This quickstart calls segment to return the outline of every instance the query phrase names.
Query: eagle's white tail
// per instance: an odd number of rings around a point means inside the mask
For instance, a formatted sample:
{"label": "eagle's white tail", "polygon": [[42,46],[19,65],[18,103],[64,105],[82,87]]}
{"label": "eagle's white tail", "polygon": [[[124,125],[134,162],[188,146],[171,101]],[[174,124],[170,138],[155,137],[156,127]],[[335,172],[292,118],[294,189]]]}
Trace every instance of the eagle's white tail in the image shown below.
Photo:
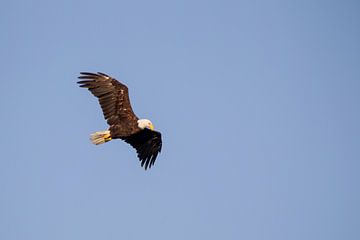
{"label": "eagle's white tail", "polygon": [[90,139],[92,143],[98,145],[109,141],[112,140],[111,135],[109,130],[105,130],[107,131],[99,131],[92,134],[91,135]]}

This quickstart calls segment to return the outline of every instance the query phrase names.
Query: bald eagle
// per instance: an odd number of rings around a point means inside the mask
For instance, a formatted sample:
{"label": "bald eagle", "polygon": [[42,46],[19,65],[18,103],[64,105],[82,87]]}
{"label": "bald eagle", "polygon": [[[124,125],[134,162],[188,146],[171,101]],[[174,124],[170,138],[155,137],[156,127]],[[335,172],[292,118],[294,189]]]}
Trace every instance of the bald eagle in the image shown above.
{"label": "bald eagle", "polygon": [[134,113],[131,106],[127,86],[121,83],[114,78],[100,72],[97,73],[81,72],[78,78],[83,80],[77,82],[80,86],[88,89],[98,99],[102,109],[104,117],[110,127],[108,130],[92,133],[90,138],[92,142],[97,145],[107,142],[113,139],[121,139],[135,148],[142,167],[146,169],[151,167],[154,163],[158,155],[161,151],[162,145],[161,133],[154,130],[154,127],[151,121],[147,119],[139,119]]}

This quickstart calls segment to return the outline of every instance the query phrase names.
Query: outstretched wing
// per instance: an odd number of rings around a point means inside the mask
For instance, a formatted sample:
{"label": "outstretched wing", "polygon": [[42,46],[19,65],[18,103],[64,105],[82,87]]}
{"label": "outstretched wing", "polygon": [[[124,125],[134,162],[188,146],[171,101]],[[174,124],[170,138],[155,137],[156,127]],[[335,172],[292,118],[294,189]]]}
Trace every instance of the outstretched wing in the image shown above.
{"label": "outstretched wing", "polygon": [[115,79],[103,73],[99,72],[97,73],[81,72],[81,74],[78,78],[83,80],[79,81],[80,86],[88,89],[92,94],[98,98],[105,118],[110,126],[116,124],[126,124],[133,123],[135,124],[138,119],[134,113],[131,106],[129,98],[128,89],[126,86]]}
{"label": "outstretched wing", "polygon": [[138,157],[141,162],[141,166],[143,167],[144,165],[146,171],[147,168],[151,168],[152,165],[154,165],[156,159],[159,152],[161,152],[162,144],[161,133],[159,132],[150,130],[146,128],[136,133],[126,137],[122,137],[121,139],[128,143],[133,147],[136,149]]}

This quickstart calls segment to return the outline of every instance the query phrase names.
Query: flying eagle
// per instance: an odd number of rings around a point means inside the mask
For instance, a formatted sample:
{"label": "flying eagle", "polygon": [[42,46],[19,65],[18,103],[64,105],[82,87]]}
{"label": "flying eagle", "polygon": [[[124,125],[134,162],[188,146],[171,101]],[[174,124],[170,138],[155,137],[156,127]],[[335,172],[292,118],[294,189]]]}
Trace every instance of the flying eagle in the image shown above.
{"label": "flying eagle", "polygon": [[154,127],[151,121],[147,119],[139,119],[134,113],[131,106],[127,86],[121,83],[114,78],[100,72],[97,73],[81,72],[78,78],[83,80],[77,82],[80,86],[88,89],[98,99],[102,109],[104,117],[110,127],[105,131],[99,131],[91,134],[91,142],[97,145],[104,143],[114,139],[122,139],[136,149],[138,158],[141,162],[141,166],[145,168],[145,170],[153,165],[159,152],[161,152],[162,144],[161,133],[154,130]]}

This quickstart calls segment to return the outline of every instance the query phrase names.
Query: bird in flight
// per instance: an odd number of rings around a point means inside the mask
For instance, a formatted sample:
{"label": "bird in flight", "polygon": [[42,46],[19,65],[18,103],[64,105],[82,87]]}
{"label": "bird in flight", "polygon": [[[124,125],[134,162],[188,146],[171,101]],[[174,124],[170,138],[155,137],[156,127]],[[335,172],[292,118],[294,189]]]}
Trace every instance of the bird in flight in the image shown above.
{"label": "bird in flight", "polygon": [[141,165],[145,170],[153,166],[158,155],[161,151],[162,143],[161,133],[154,130],[154,126],[150,120],[146,119],[139,119],[134,113],[131,106],[128,89],[127,86],[121,83],[117,80],[101,72],[95,73],[85,72],[81,72],[79,77],[77,77],[82,80],[77,82],[81,87],[86,88],[96,97],[97,97],[103,112],[104,117],[110,127],[104,131],[98,131],[92,134],[90,138],[92,143],[98,145],[112,140],[113,139],[121,139],[135,148]]}

